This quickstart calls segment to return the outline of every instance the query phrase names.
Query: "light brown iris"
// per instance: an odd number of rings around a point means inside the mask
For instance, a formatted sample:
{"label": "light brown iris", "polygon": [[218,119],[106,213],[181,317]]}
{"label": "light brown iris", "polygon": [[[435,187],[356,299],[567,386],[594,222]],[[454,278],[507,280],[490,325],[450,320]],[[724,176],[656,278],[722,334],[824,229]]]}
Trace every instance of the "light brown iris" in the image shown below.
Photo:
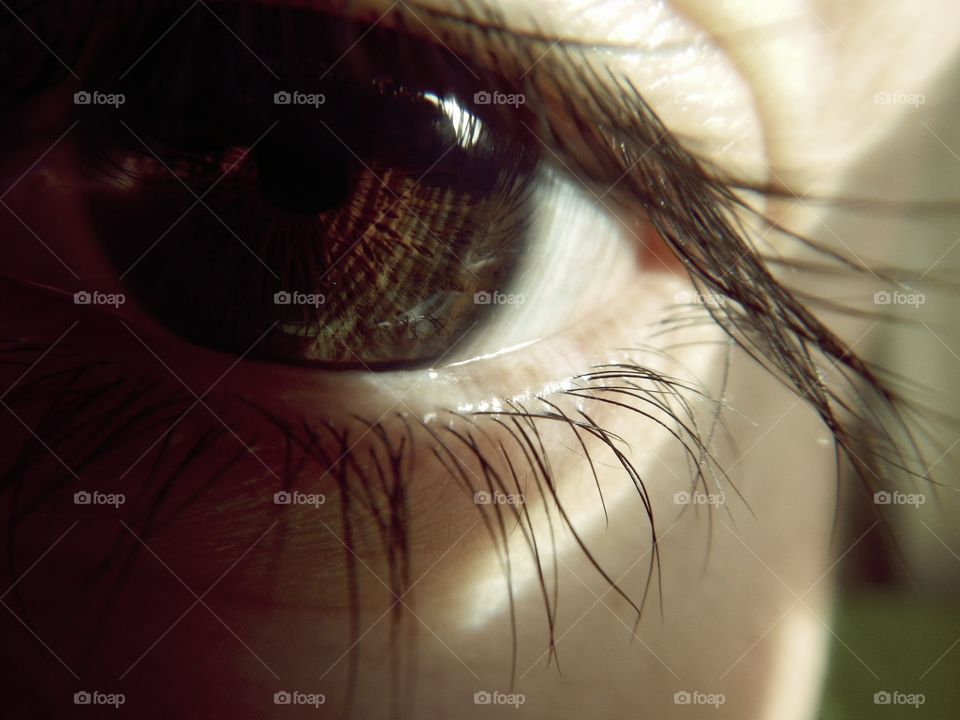
{"label": "light brown iris", "polygon": [[[297,355],[304,360],[359,364],[414,361],[443,355],[481,322],[488,307],[475,302],[475,293],[502,288],[516,260],[523,205],[506,196],[514,188],[497,188],[485,198],[440,185],[429,185],[394,169],[375,165],[361,173],[351,197],[343,207],[308,219],[287,219],[282,222],[306,227],[289,228],[289,236],[311,237],[316,245],[304,248],[298,262],[288,270],[285,288],[292,303],[277,306],[278,325],[267,342],[271,352],[286,356]],[[278,232],[273,236],[281,238],[288,233]]]}

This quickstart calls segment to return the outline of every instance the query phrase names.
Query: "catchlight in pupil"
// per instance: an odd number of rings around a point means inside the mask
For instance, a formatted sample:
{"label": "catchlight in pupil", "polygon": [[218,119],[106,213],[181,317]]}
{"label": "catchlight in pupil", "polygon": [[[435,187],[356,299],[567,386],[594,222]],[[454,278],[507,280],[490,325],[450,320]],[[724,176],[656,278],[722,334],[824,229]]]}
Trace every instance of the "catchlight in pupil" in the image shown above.
{"label": "catchlight in pupil", "polygon": [[441,109],[446,119],[452,127],[458,142],[462,147],[467,148],[474,146],[479,140],[483,131],[483,126],[477,117],[471,114],[455,99],[451,97],[441,98],[432,93],[424,93],[423,98]]}
{"label": "catchlight in pupil", "polygon": [[321,127],[316,130],[287,131],[267,136],[256,149],[256,163],[258,187],[267,199],[280,210],[297,214],[312,214],[324,212],[343,205],[349,196],[356,163],[342,144]]}

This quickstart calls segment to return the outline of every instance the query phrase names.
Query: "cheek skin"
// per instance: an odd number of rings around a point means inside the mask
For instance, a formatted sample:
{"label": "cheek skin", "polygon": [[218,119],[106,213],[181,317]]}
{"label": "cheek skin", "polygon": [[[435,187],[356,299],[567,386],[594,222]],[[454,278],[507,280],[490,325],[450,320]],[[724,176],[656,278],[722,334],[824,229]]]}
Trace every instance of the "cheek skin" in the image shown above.
{"label": "cheek skin", "polygon": [[[601,702],[614,714],[640,703],[669,713],[674,692],[688,686],[715,688],[728,694],[727,717],[756,717],[768,684],[762,671],[779,652],[777,629],[721,680],[716,666],[730,667],[792,598],[764,564],[800,594],[820,570],[808,543],[800,549],[787,538],[822,536],[813,512],[830,488],[778,471],[782,456],[763,449],[784,446],[787,435],[803,461],[787,465],[814,472],[805,438],[818,430],[801,408],[775,424],[786,395],[772,381],[758,382],[752,367],[735,357],[729,398],[751,421],[731,431],[740,444],[770,426],[770,435],[730,476],[762,524],[725,488],[731,514],[728,524],[709,528],[701,508],[676,506],[672,494],[689,489],[686,460],[671,435],[647,420],[581,403],[609,431],[631,439],[629,455],[650,494],[661,539],[662,576],[654,575],[638,636],[650,650],[641,654],[628,638],[635,620],[625,599],[612,592],[559,521],[552,501],[533,490],[530,474],[522,477],[546,585],[560,584],[557,630],[566,675],[562,678],[542,658],[549,637],[541,582],[520,531],[509,532],[507,554],[499,537],[500,557],[510,557],[517,644],[517,673],[531,713],[561,717],[595,702],[588,688],[613,687]],[[350,661],[337,662],[352,645],[351,629],[365,634],[356,695],[363,717],[389,717],[382,695],[393,677],[390,664],[392,564],[384,556],[376,524],[369,519],[354,526],[361,613],[357,626],[351,626],[338,512],[338,493],[310,466],[298,485],[304,492],[325,491],[330,499],[321,508],[297,507],[279,515],[270,500],[278,482],[250,456],[171,524],[149,534],[149,547],[198,594],[227,572],[205,601],[254,653],[248,652],[203,606],[196,608],[126,676],[131,696],[160,708],[176,701],[155,696],[157,674],[183,690],[176,703],[196,692],[203,703],[223,703],[222,694],[209,690],[233,685],[238,673],[248,678],[235,702],[270,712],[271,668],[289,685],[326,693],[331,712],[342,708]],[[426,452],[415,455],[409,495],[410,592],[401,611],[402,663],[411,663],[414,631],[417,637],[417,674],[443,690],[430,693],[417,704],[425,717],[447,715],[449,707],[479,713],[469,700],[477,689],[508,687],[512,612],[499,556],[471,498]],[[647,587],[651,551],[650,530],[639,495],[609,451],[587,438],[608,512],[604,515],[593,479],[572,434],[561,424],[540,423],[540,436],[550,456],[558,496],[581,540],[633,601],[639,603]],[[92,674],[106,681],[124,671],[195,600],[150,552],[142,552],[108,624]],[[214,393],[207,402],[269,467],[282,467],[285,448],[267,426]],[[58,550],[61,567],[66,558],[82,577],[109,546],[114,523],[86,524]],[[686,357],[691,367],[664,366],[664,371],[717,386],[723,354],[718,350]],[[168,499],[171,507],[216,471],[209,456],[180,476]],[[84,617],[96,617],[109,588],[108,577],[75,598]],[[197,437],[214,422],[203,413],[186,419],[176,438]],[[51,589],[64,577],[40,572],[32,578],[31,593],[56,599]],[[226,662],[203,674],[185,661],[199,649]],[[783,495],[803,486],[805,497],[793,496],[810,514],[783,514]],[[111,465],[92,469],[90,477],[111,478],[132,458],[116,455]],[[56,627],[56,606],[37,604],[38,627]],[[487,423],[483,453],[511,440]],[[745,617],[731,598],[751,596],[762,610]],[[151,485],[144,467],[125,479],[125,489]],[[718,460],[728,468],[741,456],[722,442]],[[79,652],[83,634],[61,640],[64,653]],[[355,449],[361,459],[376,445],[370,436]],[[695,405],[700,424],[709,423],[711,408]],[[34,545],[25,541],[31,558],[43,551],[39,531]],[[463,474],[479,483],[483,471],[475,465]],[[833,456],[822,448],[823,478]],[[332,458],[338,448],[333,443],[322,448]],[[559,402],[572,415],[577,402]],[[759,553],[762,563],[744,550],[745,544]],[[415,447],[430,441],[420,432]],[[553,533],[545,514],[552,508]],[[695,662],[688,650],[701,647]]]}
{"label": "cheek skin", "polygon": [[[552,544],[541,520],[537,522],[542,564],[549,574],[557,562],[562,610],[557,631],[565,678],[536,661],[547,647],[547,628],[540,584],[532,575],[528,548],[517,539],[510,544],[518,634],[519,689],[526,693],[531,711],[550,716],[585,711],[598,686],[620,688],[603,696],[602,705],[615,713],[641,702],[667,712],[675,690],[694,684],[726,692],[733,717],[752,716],[765,685],[757,671],[777,655],[778,629],[739,663],[726,682],[717,682],[717,665],[731,666],[792,598],[762,565],[772,567],[799,595],[821,570],[794,546],[783,545],[785,525],[810,535],[811,526],[796,517],[765,515],[778,525],[750,528],[750,515],[738,504],[729,523],[763,559],[754,561],[725,526],[710,535],[693,507],[682,517],[670,498],[681,487],[664,467],[682,467],[683,460],[646,428],[634,428],[647,433],[651,453],[640,468],[652,485],[658,514],[665,574],[655,584],[637,635],[651,651],[641,653],[629,638],[634,618],[624,601],[612,594],[565,532]],[[502,571],[471,507],[455,514],[458,493],[438,493],[439,507],[428,508],[437,526],[430,529],[431,545],[444,553],[433,566],[417,561],[411,577],[422,580],[404,600],[419,620],[404,611],[402,638],[415,630],[419,638],[418,677],[434,688],[418,706],[425,717],[446,715],[442,708],[465,708],[477,687],[504,688],[509,684],[510,614]],[[324,544],[316,527],[326,508],[316,517],[294,512],[286,516],[282,547],[273,533],[245,557],[204,600],[286,684],[326,693],[332,711],[341,705],[348,662],[339,663],[321,682],[318,678],[349,648],[349,614],[342,603],[325,604],[343,591],[344,581],[325,569]],[[223,704],[223,686],[235,686],[237,673],[246,676],[242,693],[231,701],[267,711],[271,676],[203,607],[198,607],[130,673],[123,687],[139,704],[171,702],[155,696],[157,674],[177,688],[176,698]],[[637,497],[621,473],[599,473],[611,520],[607,528],[590,480],[558,475],[575,526],[600,563],[637,602],[646,586],[649,538]],[[194,600],[153,557],[144,553],[132,573],[97,654],[97,669],[84,675],[106,680],[124,671]],[[207,507],[207,527],[178,525],[150,538],[150,546],[197,594],[206,590],[255,540],[250,516],[240,507],[234,517],[219,497]],[[387,717],[380,700],[392,677],[385,667],[391,634],[389,616],[364,636],[358,697],[365,717]],[[370,549],[357,549],[370,569],[362,568],[362,632],[389,610],[392,599],[371,573],[390,581],[387,570]],[[737,478],[757,515],[783,505],[777,493],[782,477],[768,484]],[[53,564],[62,567],[67,559],[81,570],[92,562],[83,552],[103,541],[83,531],[59,549]],[[78,617],[95,618],[103,605],[103,585],[72,596]],[[34,607],[39,629],[57,627],[57,607],[38,602]],[[723,598],[749,596],[765,611],[746,616]],[[757,454],[749,464],[761,474],[771,471],[782,458]],[[23,591],[53,600],[57,594],[45,593],[43,568]],[[188,661],[201,647],[206,656],[224,658],[203,671]],[[258,582],[271,588],[270,597],[258,600],[249,593]],[[70,635],[59,637],[59,650],[73,657]],[[797,426],[790,417],[782,426],[795,442]],[[227,552],[221,552],[235,532],[244,538]],[[688,654],[691,645],[701,648],[695,663]],[[663,593],[663,616],[658,607],[658,591]],[[63,583],[62,569],[50,581]],[[709,552],[708,575],[701,575]],[[683,680],[679,683],[661,661]]]}

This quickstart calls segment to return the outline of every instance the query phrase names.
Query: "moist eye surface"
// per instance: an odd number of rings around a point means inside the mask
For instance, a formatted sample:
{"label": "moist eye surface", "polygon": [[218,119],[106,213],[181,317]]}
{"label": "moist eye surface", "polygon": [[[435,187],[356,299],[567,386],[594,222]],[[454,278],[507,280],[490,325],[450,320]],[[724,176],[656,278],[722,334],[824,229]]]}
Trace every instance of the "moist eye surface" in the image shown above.
{"label": "moist eye surface", "polygon": [[[495,308],[477,299],[508,290],[525,247],[538,159],[531,145],[490,117],[478,87],[495,87],[498,80],[455,65],[449,50],[406,35],[312,13],[262,11],[263,28],[251,36],[252,53],[228,36],[222,46],[208,40],[222,34],[202,12],[177,27],[158,46],[130,68],[115,70],[95,51],[101,81],[126,97],[122,107],[80,106],[89,164],[105,181],[87,203],[108,257],[130,292],[150,314],[183,338],[214,349],[266,359],[361,367],[426,363],[444,355],[490,320]],[[122,57],[137,57],[136,51],[117,52],[126,39],[103,43]]]}

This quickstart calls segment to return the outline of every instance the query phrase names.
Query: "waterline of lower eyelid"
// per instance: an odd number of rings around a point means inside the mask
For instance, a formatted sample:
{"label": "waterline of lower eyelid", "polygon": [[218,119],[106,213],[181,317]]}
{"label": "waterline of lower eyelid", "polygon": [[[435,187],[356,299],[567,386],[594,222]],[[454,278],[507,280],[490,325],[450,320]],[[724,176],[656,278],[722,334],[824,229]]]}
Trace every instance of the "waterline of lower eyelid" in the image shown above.
{"label": "waterline of lower eyelid", "polygon": [[[465,360],[452,363],[445,366],[449,368],[462,366],[479,361],[491,359],[514,351],[519,350],[534,344],[540,341],[540,339],[535,339],[510,346],[492,353],[484,354]],[[430,373],[436,373],[432,369]]]}
{"label": "waterline of lower eyelid", "polygon": [[[578,323],[557,335],[545,336],[538,341],[509,346],[497,352],[476,356],[469,361],[438,367],[357,378],[369,393],[383,392],[386,397],[404,397],[405,406],[417,417],[429,422],[438,407],[457,409],[464,412],[489,412],[477,409],[485,404],[490,408],[547,396],[553,391],[567,390],[577,377],[599,366],[627,363],[642,365],[654,371],[675,375],[679,367],[647,351],[661,343],[656,334],[662,332],[661,323],[678,311],[674,305],[678,292],[688,290],[688,284],[676,276],[651,271],[626,288],[597,314]],[[700,349],[717,338],[713,327],[701,323],[672,329],[669,341],[681,344],[677,356],[685,367],[702,369],[701,355],[712,355],[689,349],[699,344]],[[297,382],[303,387],[321,381],[302,376]],[[694,308],[682,312],[705,312]],[[379,405],[369,408],[375,414]]]}
{"label": "waterline of lower eyelid", "polygon": [[506,412],[508,405],[522,405],[536,398],[542,398],[549,397],[568,390],[577,389],[573,376],[562,380],[556,380],[547,382],[537,391],[530,389],[505,399],[499,396],[495,396],[472,403],[458,403],[456,412],[467,414],[473,413]]}

